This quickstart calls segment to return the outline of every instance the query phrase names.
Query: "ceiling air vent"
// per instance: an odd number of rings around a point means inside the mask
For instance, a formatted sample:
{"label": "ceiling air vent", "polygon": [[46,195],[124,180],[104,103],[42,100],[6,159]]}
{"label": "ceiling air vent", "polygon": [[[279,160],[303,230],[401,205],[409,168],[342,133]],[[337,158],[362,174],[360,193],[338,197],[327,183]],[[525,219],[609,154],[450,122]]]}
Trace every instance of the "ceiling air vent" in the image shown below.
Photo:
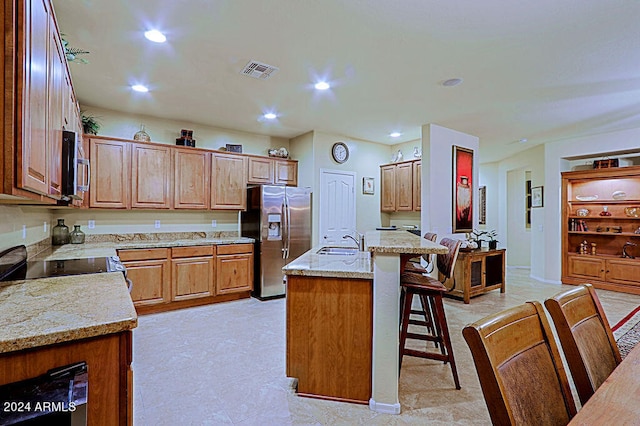
{"label": "ceiling air vent", "polygon": [[251,77],[264,80],[268,78],[280,69],[276,67],[256,61],[252,60],[239,72],[245,75]]}

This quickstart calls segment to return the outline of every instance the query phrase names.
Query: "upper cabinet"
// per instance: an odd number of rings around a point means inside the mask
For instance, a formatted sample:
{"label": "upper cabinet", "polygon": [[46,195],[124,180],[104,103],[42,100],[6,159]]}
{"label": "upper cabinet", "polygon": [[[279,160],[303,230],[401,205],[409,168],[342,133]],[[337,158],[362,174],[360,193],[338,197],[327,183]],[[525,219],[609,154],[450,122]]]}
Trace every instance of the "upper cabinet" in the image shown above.
{"label": "upper cabinet", "polygon": [[297,161],[293,160],[277,159],[268,157],[248,156],[248,167],[247,184],[272,184],[292,186],[297,186],[297,174],[298,172]]}
{"label": "upper cabinet", "polygon": [[131,208],[143,208],[166,209],[171,208],[171,198],[170,194],[171,180],[171,155],[170,146],[155,144],[147,144],[135,143],[131,145],[132,155],[132,161],[131,174],[132,178],[131,187]]}
{"label": "upper cabinet", "polygon": [[173,148],[174,197],[174,208],[179,209],[209,209],[211,196],[210,182],[211,174],[211,166],[210,153],[203,151],[198,151],[190,149],[185,149]]}
{"label": "upper cabinet", "polygon": [[404,211],[419,211],[421,208],[421,160],[411,160],[408,161],[380,166],[381,176],[381,211],[385,212]]}
{"label": "upper cabinet", "polygon": [[247,157],[235,154],[212,152],[212,178],[211,209],[236,210],[243,210],[246,208],[247,162]]}
{"label": "upper cabinet", "polygon": [[130,158],[131,144],[124,141],[90,137],[90,164],[92,180],[90,188],[90,207],[105,208],[117,208],[122,209],[130,207],[129,196],[131,165]]}

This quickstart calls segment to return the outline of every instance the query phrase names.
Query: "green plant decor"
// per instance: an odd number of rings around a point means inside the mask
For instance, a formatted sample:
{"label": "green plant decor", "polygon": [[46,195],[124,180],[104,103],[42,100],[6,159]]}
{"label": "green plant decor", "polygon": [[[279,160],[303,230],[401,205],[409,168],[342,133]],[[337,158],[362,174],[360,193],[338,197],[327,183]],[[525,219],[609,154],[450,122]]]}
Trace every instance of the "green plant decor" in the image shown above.
{"label": "green plant decor", "polygon": [[61,35],[61,40],[66,59],[70,63],[74,62],[79,63],[88,64],[89,62],[87,59],[81,58],[78,56],[89,54],[90,52],[85,50],[69,46],[68,42],[65,38],[64,34]]}
{"label": "green plant decor", "polygon": [[98,121],[97,117],[89,114],[81,113],[82,117],[82,121],[83,133],[88,134],[97,135],[100,129],[101,125]]}

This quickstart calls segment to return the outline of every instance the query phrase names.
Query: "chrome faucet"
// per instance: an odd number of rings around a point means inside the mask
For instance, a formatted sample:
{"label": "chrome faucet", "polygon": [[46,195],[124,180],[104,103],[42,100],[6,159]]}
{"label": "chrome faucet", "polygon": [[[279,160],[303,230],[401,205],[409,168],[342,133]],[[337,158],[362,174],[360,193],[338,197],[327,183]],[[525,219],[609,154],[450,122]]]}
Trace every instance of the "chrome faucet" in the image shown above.
{"label": "chrome faucet", "polygon": [[358,237],[357,239],[352,236],[353,235],[347,234],[343,235],[341,239],[349,239],[353,240],[356,244],[357,248],[361,251],[364,251],[364,234],[360,234],[359,232],[355,231],[354,232]]}

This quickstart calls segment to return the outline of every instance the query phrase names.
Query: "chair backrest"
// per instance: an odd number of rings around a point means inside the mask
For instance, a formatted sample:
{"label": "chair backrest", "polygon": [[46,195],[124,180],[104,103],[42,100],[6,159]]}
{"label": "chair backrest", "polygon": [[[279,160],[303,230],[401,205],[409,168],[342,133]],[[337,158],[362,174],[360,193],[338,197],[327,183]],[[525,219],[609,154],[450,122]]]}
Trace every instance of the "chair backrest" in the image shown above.
{"label": "chair backrest", "polygon": [[439,273],[443,275],[443,282],[447,279],[451,278],[453,274],[455,263],[457,259],[461,242],[460,240],[447,238],[443,238],[439,244],[447,247],[449,251],[445,254],[437,254],[437,265]]}
{"label": "chair backrest", "polygon": [[493,424],[498,425],[566,425],[576,413],[576,407],[558,348],[542,305],[534,301],[492,315],[464,327],[463,335],[471,351],[487,407]]}
{"label": "chair backrest", "polygon": [[584,404],[611,373],[621,361],[621,355],[603,309],[592,285],[585,284],[560,293],[545,301],[545,305],[553,321],[578,393],[581,403]]}
{"label": "chair backrest", "polygon": [[428,232],[424,234],[423,238],[429,240],[433,242],[436,242],[437,238],[437,234],[436,233]]}

